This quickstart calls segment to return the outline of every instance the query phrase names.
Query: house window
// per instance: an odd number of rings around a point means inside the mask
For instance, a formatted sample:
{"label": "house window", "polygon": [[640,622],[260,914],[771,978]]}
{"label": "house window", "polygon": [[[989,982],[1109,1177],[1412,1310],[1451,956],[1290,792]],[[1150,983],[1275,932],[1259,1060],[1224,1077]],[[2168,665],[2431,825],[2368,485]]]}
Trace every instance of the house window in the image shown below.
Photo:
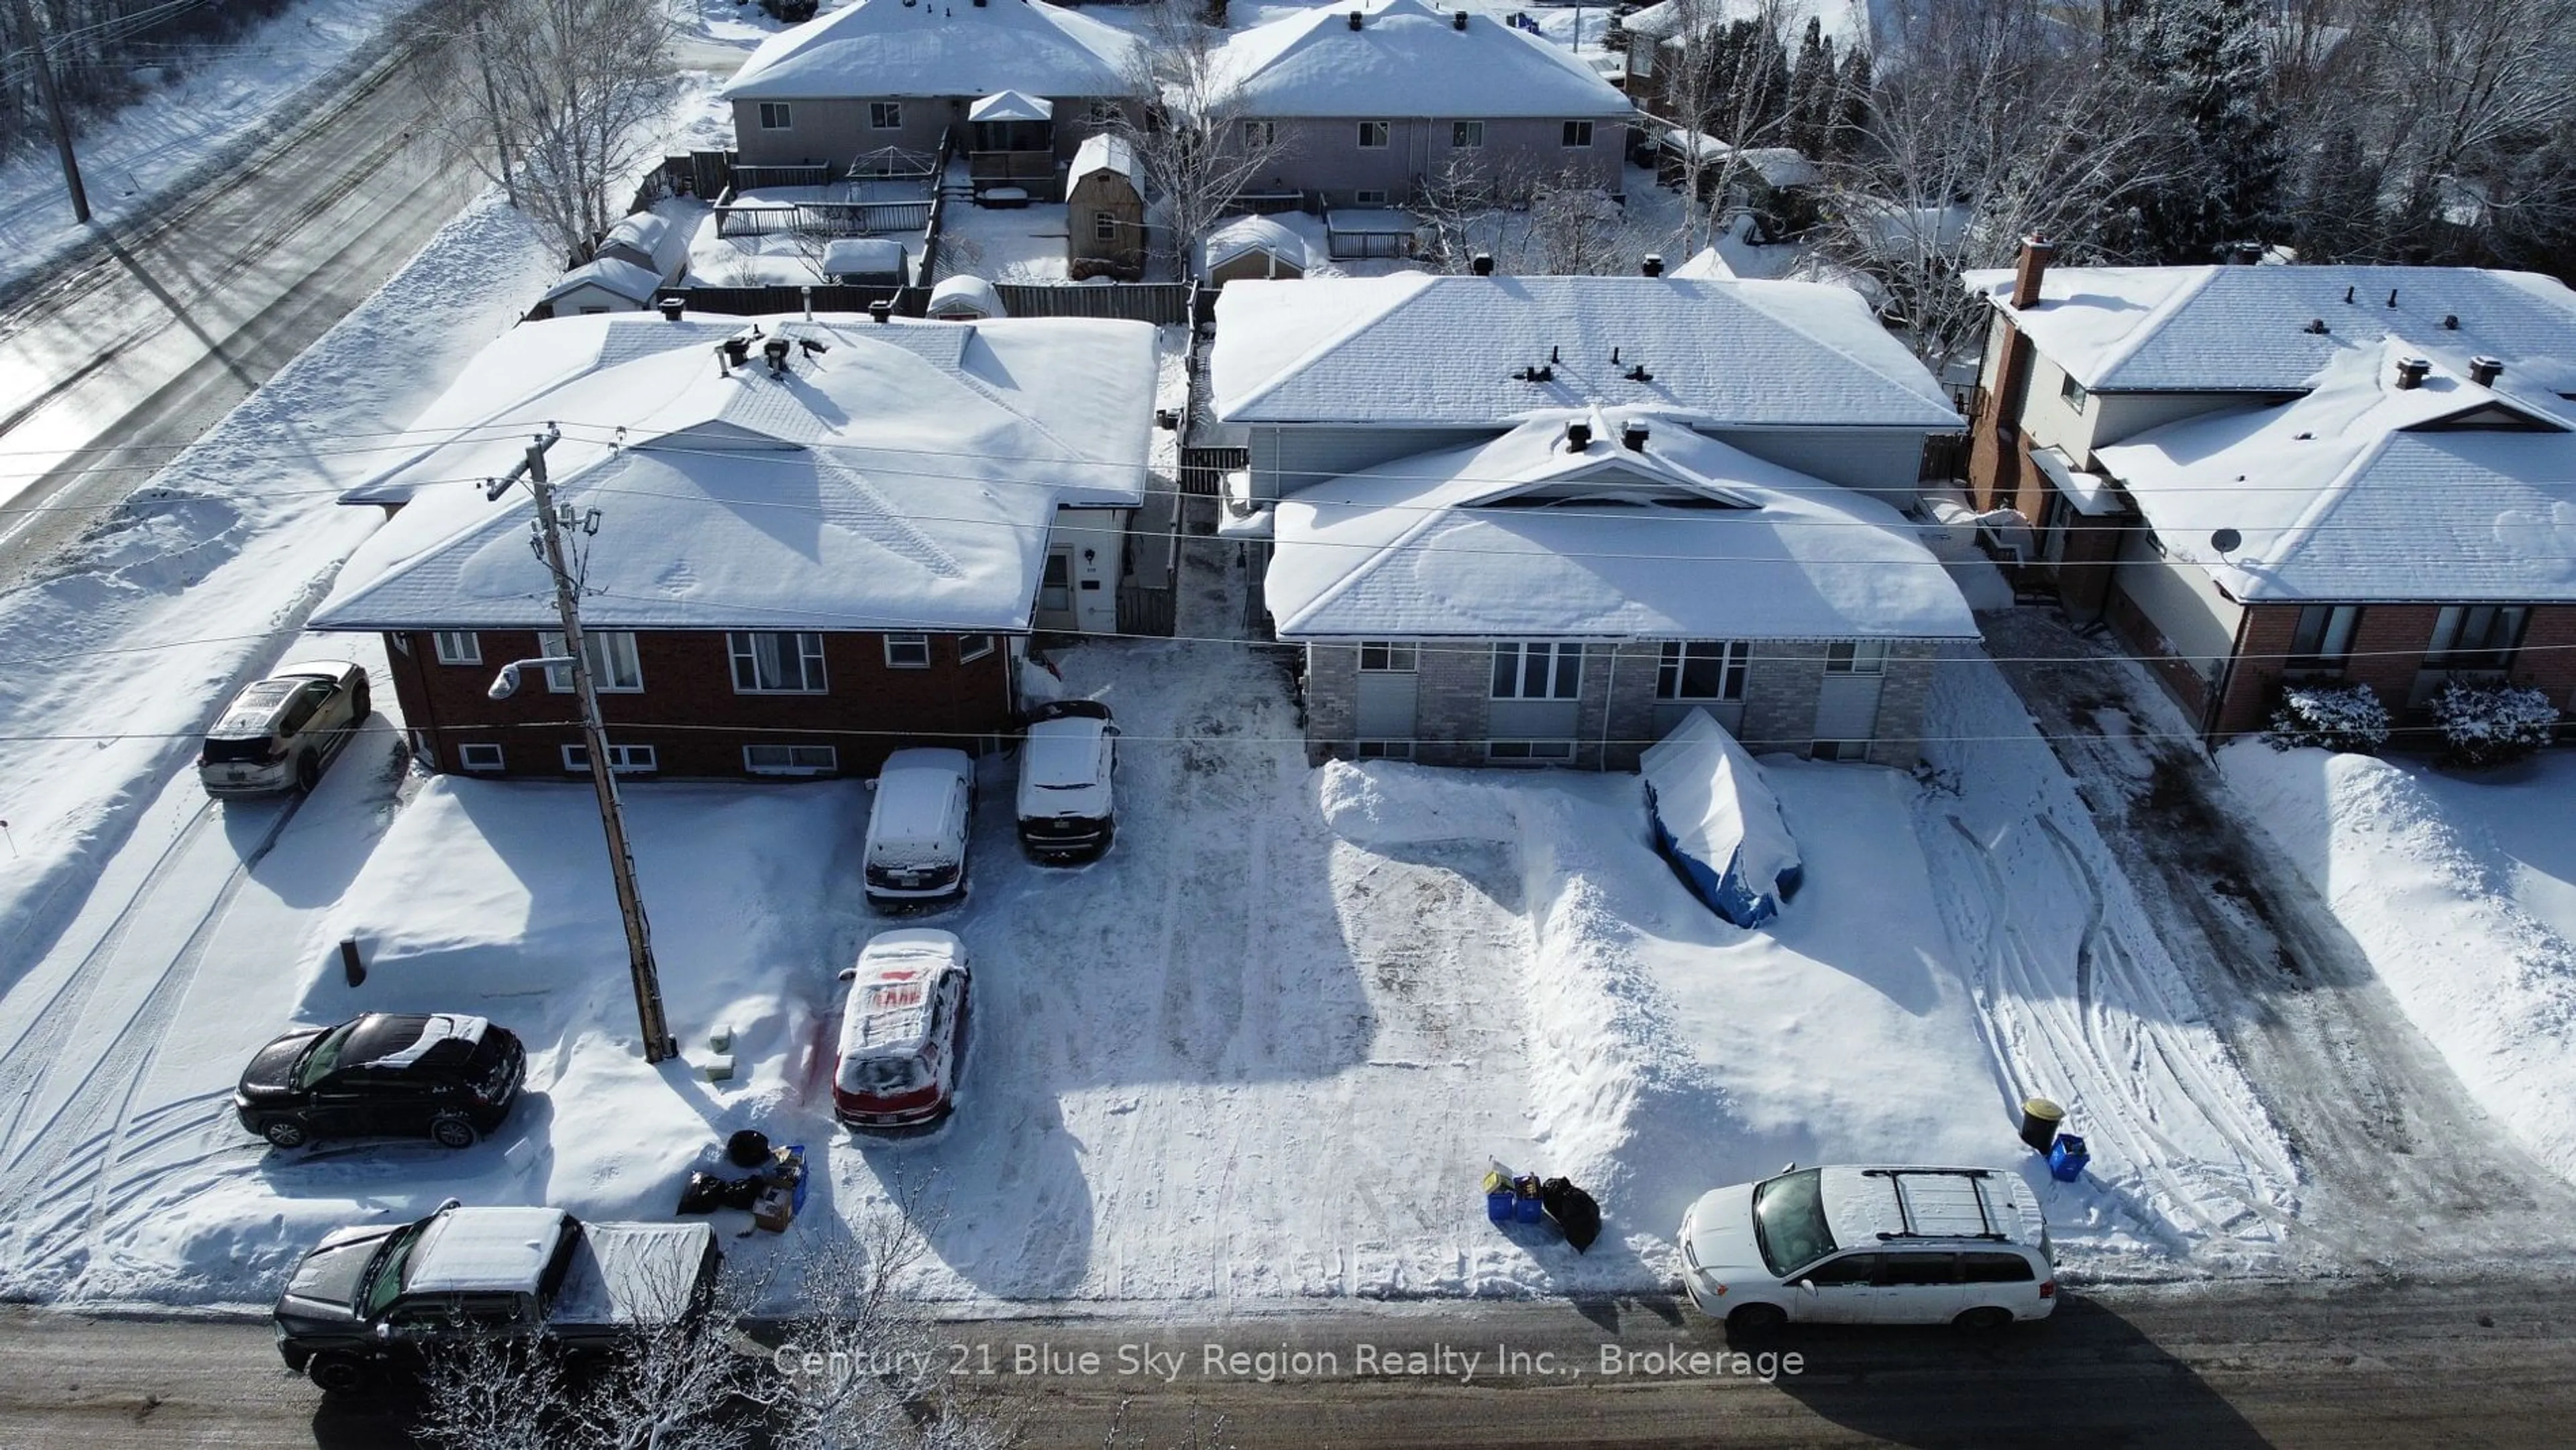
{"label": "house window", "polygon": [[1117,223],[1113,214],[1106,211],[1094,212],[1094,241],[1105,243],[1116,241]]}
{"label": "house window", "polygon": [[2301,608],[2285,667],[2291,671],[2340,672],[2345,667],[2362,609],[2351,605],[2311,605]]}
{"label": "house window", "polygon": [[2084,413],[2089,391],[2070,374],[2062,375],[2060,390],[2061,399],[2077,414]]}
{"label": "house window", "polygon": [[734,687],[737,693],[824,693],[826,689],[823,635],[811,632],[730,632],[727,637]]}
{"label": "house window", "polygon": [[482,742],[458,745],[458,758],[460,769],[471,772],[499,772],[505,769],[502,746]]}
{"label": "house window", "polygon": [[1411,643],[1383,641],[1363,641],[1359,647],[1359,669],[1365,672],[1414,672],[1417,668],[1417,646]]}
{"label": "house window", "polygon": [[1843,761],[1865,761],[1868,748],[1868,741],[1842,740],[1822,740],[1813,742],[1810,752],[1810,758],[1820,761],[1832,762]]}
{"label": "house window", "polygon": [[1452,135],[1451,144],[1454,149],[1478,149],[1484,145],[1485,133],[1485,123],[1480,120],[1473,121],[1461,120],[1452,122]]}
{"label": "house window", "polygon": [[1382,190],[1358,190],[1353,193],[1353,205],[1363,207],[1385,206],[1389,199],[1388,191]]}
{"label": "house window", "polygon": [[1583,644],[1539,641],[1500,643],[1494,646],[1492,697],[1498,699],[1576,699],[1579,693]]}
{"label": "house window", "polygon": [[1355,745],[1354,756],[1358,759],[1383,759],[1410,760],[1413,755],[1413,743],[1408,740],[1358,740]]}
{"label": "house window", "polygon": [[1486,755],[1489,761],[1501,763],[1540,763],[1572,760],[1574,743],[1567,740],[1495,740],[1487,742]]}
{"label": "house window", "polygon": [[[655,747],[647,745],[612,745],[608,746],[610,770],[616,774],[638,774],[655,772],[658,768]],[[590,768],[587,746],[579,744],[569,744],[561,747],[564,770],[573,773],[587,773]]]}
{"label": "house window", "polygon": [[2523,634],[2529,612],[2526,607],[2489,605],[2455,606],[2441,608],[2423,668],[2438,670],[2502,671],[2509,668]]}
{"label": "house window", "polygon": [[925,634],[889,634],[884,637],[885,663],[890,668],[926,668],[931,664],[929,637]]}
{"label": "house window", "polygon": [[980,659],[995,652],[995,636],[988,634],[962,636],[958,638],[959,658],[960,664]]}
{"label": "house window", "polygon": [[1256,147],[1270,145],[1275,139],[1275,123],[1268,120],[1248,120],[1243,123],[1243,138],[1246,145]]}
{"label": "house window", "polygon": [[[583,636],[594,688],[602,692],[640,692],[642,688],[635,636],[632,632],[590,631]],[[571,693],[576,688],[570,666],[555,666],[546,671],[548,690],[558,693]],[[539,636],[541,653],[554,658],[568,653],[563,632],[541,631]]]}
{"label": "house window", "polygon": [[1594,133],[1594,123],[1589,120],[1568,120],[1562,126],[1562,145],[1567,148],[1588,148],[1593,145]]}
{"label": "house window", "polygon": [[902,106],[900,102],[881,101],[869,103],[870,128],[880,130],[897,130],[903,127]]}
{"label": "house window", "polygon": [[1357,122],[1358,146],[1362,149],[1382,149],[1390,146],[1391,134],[1391,124],[1383,119]]}
{"label": "house window", "polygon": [[792,125],[790,104],[783,102],[764,102],[759,104],[759,125],[762,130],[781,130],[790,129]]}
{"label": "house window", "polygon": [[1884,672],[1887,648],[1883,641],[1851,641],[1828,644],[1825,668],[1826,674],[1859,675],[1878,675]]}
{"label": "house window", "polygon": [[813,776],[837,773],[837,750],[833,746],[756,744],[743,747],[744,766],[747,774],[775,776]]}
{"label": "house window", "polygon": [[439,631],[433,634],[435,657],[439,663],[450,665],[475,665],[481,663],[478,634],[472,632]]}
{"label": "house window", "polygon": [[1741,641],[1665,641],[1657,675],[1656,698],[1663,700],[1706,700],[1739,701],[1743,699],[1749,662],[1749,644]]}
{"label": "house window", "polygon": [[1041,612],[1060,613],[1071,609],[1070,554],[1060,550],[1050,552],[1044,563],[1037,607]]}

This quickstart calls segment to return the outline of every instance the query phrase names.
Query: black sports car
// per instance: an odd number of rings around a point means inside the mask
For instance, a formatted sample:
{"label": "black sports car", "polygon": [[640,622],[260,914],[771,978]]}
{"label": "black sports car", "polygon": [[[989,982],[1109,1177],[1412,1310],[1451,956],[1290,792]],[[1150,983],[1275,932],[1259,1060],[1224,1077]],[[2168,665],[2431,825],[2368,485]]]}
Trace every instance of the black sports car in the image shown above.
{"label": "black sports car", "polygon": [[243,1073],[234,1100],[243,1126],[279,1148],[295,1148],[324,1137],[426,1136],[443,1146],[462,1149],[500,1125],[525,1075],[525,1053],[517,1037],[479,1017],[450,1014],[370,1014],[336,1026],[290,1032],[261,1050]]}

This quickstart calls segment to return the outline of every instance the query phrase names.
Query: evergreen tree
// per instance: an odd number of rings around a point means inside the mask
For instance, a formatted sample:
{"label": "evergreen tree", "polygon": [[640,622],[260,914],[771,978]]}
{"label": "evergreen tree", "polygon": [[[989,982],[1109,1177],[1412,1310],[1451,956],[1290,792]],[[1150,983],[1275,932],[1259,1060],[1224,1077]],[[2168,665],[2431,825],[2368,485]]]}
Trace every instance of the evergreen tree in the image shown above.
{"label": "evergreen tree", "polygon": [[2302,188],[2295,237],[2302,261],[2315,263],[2372,260],[2384,232],[2380,194],[2382,179],[2379,169],[2369,163],[2354,127],[2345,123],[2329,130],[2312,158],[2306,186]]}
{"label": "evergreen tree", "polygon": [[2261,0],[2158,0],[2141,21],[2128,24],[2113,42],[2124,47],[2169,133],[2159,153],[2161,174],[2137,207],[2137,246],[2159,262],[2208,262],[2226,242],[2255,239],[2277,229],[2286,162],[2271,102]]}
{"label": "evergreen tree", "polygon": [[1812,158],[1824,155],[1827,132],[1832,125],[1837,81],[1832,46],[1822,35],[1820,18],[1809,17],[1791,74],[1785,143]]}
{"label": "evergreen tree", "polygon": [[1870,53],[1865,47],[1855,46],[1845,55],[1836,85],[1831,119],[1824,140],[1825,155],[1839,158],[1858,152],[1871,120],[1874,76]]}

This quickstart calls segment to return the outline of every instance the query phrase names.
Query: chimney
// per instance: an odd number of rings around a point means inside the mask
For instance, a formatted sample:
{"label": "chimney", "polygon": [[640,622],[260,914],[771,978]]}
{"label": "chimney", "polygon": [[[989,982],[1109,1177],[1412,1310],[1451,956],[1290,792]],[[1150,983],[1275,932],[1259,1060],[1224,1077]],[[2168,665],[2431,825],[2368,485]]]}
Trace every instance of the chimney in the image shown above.
{"label": "chimney", "polygon": [[1662,276],[1664,269],[1664,259],[1661,254],[1651,253],[1645,255],[1641,261],[1641,274],[1649,278]]}
{"label": "chimney", "polygon": [[1460,32],[1468,30],[1469,14],[1464,10],[1460,10],[1453,13],[1453,29]]}
{"label": "chimney", "polygon": [[2481,355],[2471,358],[2468,365],[2469,381],[2483,387],[2491,387],[2504,370],[2504,363],[2496,358]]}
{"label": "chimney", "polygon": [[2397,364],[2396,375],[2396,386],[2402,390],[2412,390],[2420,387],[2430,371],[2431,363],[2423,358],[2410,357],[2400,359]]}
{"label": "chimney", "polygon": [[1495,263],[1492,254],[1476,253],[1471,260],[1471,270],[1475,276],[1493,276]]}
{"label": "chimney", "polygon": [[1650,430],[1647,424],[1641,421],[1630,421],[1625,425],[1622,435],[1623,446],[1629,451],[1643,452],[1649,440]]}
{"label": "chimney", "polygon": [[868,313],[876,324],[884,324],[889,321],[891,310],[891,301],[879,300],[868,304]]}
{"label": "chimney", "polygon": [[2056,248],[2042,236],[2034,234],[2024,238],[2015,272],[2012,302],[2015,309],[2027,309],[2038,305],[2046,272],[2056,253]]}
{"label": "chimney", "polygon": [[681,322],[687,299],[677,294],[666,294],[657,299],[657,306],[666,322]]}
{"label": "chimney", "polygon": [[1355,10],[1348,13],[1348,28],[1355,32],[1360,31],[1363,27],[1363,15],[1361,11]]}
{"label": "chimney", "polygon": [[1579,453],[1588,450],[1592,441],[1591,428],[1587,422],[1576,421],[1567,423],[1565,431],[1565,441],[1569,452]]}

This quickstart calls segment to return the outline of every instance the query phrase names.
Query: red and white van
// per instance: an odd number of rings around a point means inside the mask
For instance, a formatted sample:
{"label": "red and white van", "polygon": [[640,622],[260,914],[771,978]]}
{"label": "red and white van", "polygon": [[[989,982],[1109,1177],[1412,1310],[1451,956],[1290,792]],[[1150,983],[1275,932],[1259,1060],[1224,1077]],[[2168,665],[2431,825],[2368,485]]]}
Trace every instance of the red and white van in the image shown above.
{"label": "red and white van", "polygon": [[970,974],[965,949],[955,934],[934,928],[882,932],[865,945],[855,966],[839,974],[849,985],[833,1092],[835,1118],[856,1134],[885,1139],[923,1137],[943,1127],[953,1111],[968,1026]]}

